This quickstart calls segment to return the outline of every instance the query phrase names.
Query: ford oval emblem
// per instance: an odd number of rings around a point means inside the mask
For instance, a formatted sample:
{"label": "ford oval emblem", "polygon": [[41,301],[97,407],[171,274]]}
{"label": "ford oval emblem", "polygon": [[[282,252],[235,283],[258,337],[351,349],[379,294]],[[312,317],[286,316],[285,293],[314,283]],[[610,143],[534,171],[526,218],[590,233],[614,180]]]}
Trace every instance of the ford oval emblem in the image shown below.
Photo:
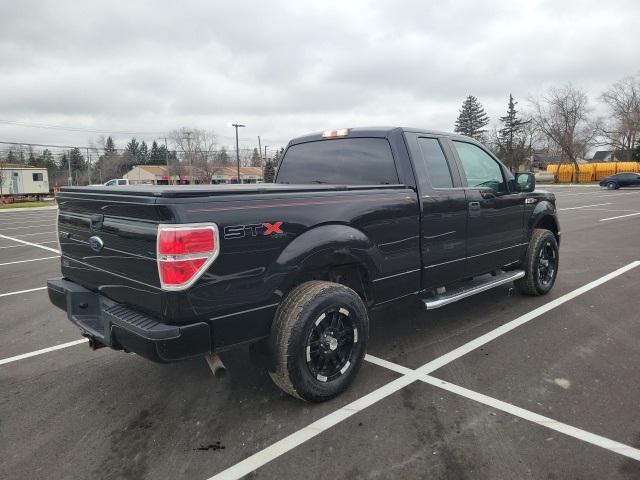
{"label": "ford oval emblem", "polygon": [[100,237],[96,236],[93,236],[88,239],[88,241],[90,248],[96,252],[100,252],[104,246],[104,242],[103,241]]}

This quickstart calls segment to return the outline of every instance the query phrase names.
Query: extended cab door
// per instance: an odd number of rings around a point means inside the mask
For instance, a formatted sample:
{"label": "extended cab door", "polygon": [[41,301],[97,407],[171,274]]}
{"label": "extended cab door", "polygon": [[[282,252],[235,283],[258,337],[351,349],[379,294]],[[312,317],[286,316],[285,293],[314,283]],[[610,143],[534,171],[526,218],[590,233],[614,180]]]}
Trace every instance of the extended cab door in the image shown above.
{"label": "extended cab door", "polygon": [[524,239],[524,208],[525,196],[521,193],[515,192],[515,184],[512,177],[492,155],[476,144],[459,140],[450,140],[453,150],[457,157],[462,181],[466,184],[467,218],[467,276],[483,274],[517,261],[526,243]]}
{"label": "extended cab door", "polygon": [[443,139],[433,135],[406,132],[406,136],[411,153],[418,183],[421,206],[421,252],[423,264],[423,289],[429,290],[455,282],[465,276],[466,239],[467,235],[467,205],[465,191],[462,185],[459,172],[449,147]]}

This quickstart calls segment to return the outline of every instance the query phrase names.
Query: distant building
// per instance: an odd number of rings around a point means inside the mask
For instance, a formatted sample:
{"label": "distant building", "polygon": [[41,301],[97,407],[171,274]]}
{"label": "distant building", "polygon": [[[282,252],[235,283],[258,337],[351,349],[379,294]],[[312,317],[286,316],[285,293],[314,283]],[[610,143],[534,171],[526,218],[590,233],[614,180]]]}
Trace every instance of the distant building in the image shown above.
{"label": "distant building", "polygon": [[594,162],[614,162],[618,160],[618,156],[616,151],[610,150],[604,150],[600,151],[595,151],[593,158],[589,161]]}
{"label": "distant building", "polygon": [[[156,185],[179,184],[185,184],[192,183],[189,175],[170,175],[167,167],[160,165],[136,165],[129,172],[123,175],[132,184],[152,184]],[[211,177],[211,184],[224,184],[237,183],[237,168],[228,166],[213,167],[213,171],[208,172],[200,171],[194,166],[194,175],[195,183],[201,183],[201,179]],[[242,183],[262,183],[263,179],[263,171],[261,167],[240,167],[240,174]]]}
{"label": "distant building", "polygon": [[166,166],[156,165],[136,165],[129,172],[123,175],[123,178],[128,179],[130,184],[144,184],[165,185],[179,183],[180,177],[175,175],[171,177]]}
{"label": "distant building", "polygon": [[48,177],[48,172],[46,168],[28,167],[22,165],[8,164],[0,164],[0,196],[37,196],[46,195],[50,193]]}
{"label": "distant building", "polygon": [[555,164],[559,163],[561,159],[561,155],[560,155],[543,150],[535,151],[531,157],[531,168],[545,169],[550,164]]}
{"label": "distant building", "polygon": [[[212,177],[211,183],[216,184],[220,184],[237,183],[237,168],[225,166],[214,169]],[[263,171],[262,167],[240,167],[240,174],[242,183],[263,183]]]}

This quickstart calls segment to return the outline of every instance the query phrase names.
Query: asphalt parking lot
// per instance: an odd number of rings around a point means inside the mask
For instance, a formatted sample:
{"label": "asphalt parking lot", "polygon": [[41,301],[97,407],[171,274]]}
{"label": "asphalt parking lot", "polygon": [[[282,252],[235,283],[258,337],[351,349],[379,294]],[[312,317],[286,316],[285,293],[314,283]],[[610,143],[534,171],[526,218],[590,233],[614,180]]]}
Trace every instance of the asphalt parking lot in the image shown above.
{"label": "asphalt parking lot", "polygon": [[353,386],[341,397],[320,405],[305,404],[281,393],[264,372],[252,365],[245,349],[222,356],[229,371],[223,378],[214,378],[203,359],[161,366],[132,355],[105,349],[91,351],[62,312],[49,305],[44,280],[59,274],[55,235],[55,210],[0,211],[0,479],[143,478],[156,479],[265,478],[594,479],[639,479],[640,471],[640,189],[608,191],[595,187],[544,187],[557,193],[562,235],[559,277],[553,291],[545,297],[521,297],[506,285],[427,314],[411,303],[373,312],[369,355]]}

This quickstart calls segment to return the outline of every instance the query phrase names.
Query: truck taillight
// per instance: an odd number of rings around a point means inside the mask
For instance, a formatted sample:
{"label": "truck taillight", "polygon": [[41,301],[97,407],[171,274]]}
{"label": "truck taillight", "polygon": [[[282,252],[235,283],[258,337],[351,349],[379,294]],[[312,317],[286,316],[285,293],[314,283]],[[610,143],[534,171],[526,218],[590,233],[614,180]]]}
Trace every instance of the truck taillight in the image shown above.
{"label": "truck taillight", "polygon": [[157,237],[157,261],[161,287],[165,290],[183,290],[192,285],[207,269],[220,253],[218,227],[214,224],[184,224],[182,225],[159,225]]}

